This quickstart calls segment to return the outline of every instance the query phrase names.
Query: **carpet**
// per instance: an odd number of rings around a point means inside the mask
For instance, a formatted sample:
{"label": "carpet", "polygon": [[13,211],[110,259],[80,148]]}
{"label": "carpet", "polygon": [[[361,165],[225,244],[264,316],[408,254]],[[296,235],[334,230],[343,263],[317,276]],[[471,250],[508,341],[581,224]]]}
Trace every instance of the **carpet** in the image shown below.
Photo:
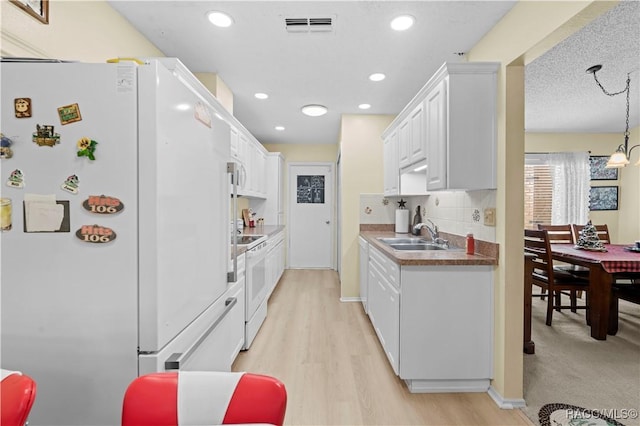
{"label": "carpet", "polygon": [[617,336],[608,336],[604,342],[590,338],[589,328],[585,321],[585,312],[572,313],[568,310],[554,313],[552,327],[545,326],[546,302],[537,298],[533,300],[532,337],[536,345],[535,354],[531,355],[524,354],[524,397],[527,405],[522,410],[535,426],[540,424],[538,414],[544,405],[556,403],[564,403],[597,411],[622,423],[626,426],[640,426],[640,416],[626,417],[608,414],[612,410],[622,413],[633,410],[640,411],[640,305],[620,301],[620,327]]}
{"label": "carpet", "polygon": [[[568,404],[558,403],[547,404],[542,407],[539,412],[539,420],[541,426],[624,426],[623,424],[607,416],[603,413]],[[618,412],[611,410],[611,415],[624,417],[627,415],[623,412]],[[632,417],[634,413],[629,413]]]}

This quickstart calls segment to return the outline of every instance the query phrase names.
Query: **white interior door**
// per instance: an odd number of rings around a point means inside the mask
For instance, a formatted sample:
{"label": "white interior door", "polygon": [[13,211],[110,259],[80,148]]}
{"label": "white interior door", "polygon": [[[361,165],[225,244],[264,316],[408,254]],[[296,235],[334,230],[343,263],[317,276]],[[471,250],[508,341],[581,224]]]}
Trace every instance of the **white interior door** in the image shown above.
{"label": "white interior door", "polygon": [[290,163],[289,168],[289,215],[288,219],[289,231],[289,267],[294,269],[311,268],[333,268],[333,229],[334,197],[333,193],[334,167],[333,163]]}

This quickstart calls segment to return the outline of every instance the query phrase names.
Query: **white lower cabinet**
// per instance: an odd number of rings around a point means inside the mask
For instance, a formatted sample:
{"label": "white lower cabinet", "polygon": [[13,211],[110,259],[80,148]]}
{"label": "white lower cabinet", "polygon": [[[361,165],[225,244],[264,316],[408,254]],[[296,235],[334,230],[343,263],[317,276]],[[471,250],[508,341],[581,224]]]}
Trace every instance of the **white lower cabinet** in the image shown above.
{"label": "white lower cabinet", "polygon": [[373,247],[369,246],[368,296],[369,316],[380,342],[395,373],[404,380],[411,392],[486,392],[493,374],[493,266],[480,265],[400,266]]}
{"label": "white lower cabinet", "polygon": [[272,294],[284,271],[285,260],[284,237],[284,231],[282,231],[268,239],[268,246],[265,264],[266,264],[266,282],[269,289],[267,299]]}

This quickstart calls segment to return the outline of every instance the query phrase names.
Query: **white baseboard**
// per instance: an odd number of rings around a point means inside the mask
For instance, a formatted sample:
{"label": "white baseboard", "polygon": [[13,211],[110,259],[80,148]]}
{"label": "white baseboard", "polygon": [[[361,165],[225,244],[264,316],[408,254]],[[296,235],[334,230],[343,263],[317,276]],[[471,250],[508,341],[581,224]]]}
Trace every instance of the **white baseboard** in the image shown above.
{"label": "white baseboard", "polygon": [[506,399],[496,391],[494,387],[490,385],[488,392],[490,396],[498,406],[499,408],[504,409],[514,409],[525,408],[526,404],[524,399]]}
{"label": "white baseboard", "polygon": [[359,297],[341,297],[340,300],[342,302],[360,302],[363,300]]}

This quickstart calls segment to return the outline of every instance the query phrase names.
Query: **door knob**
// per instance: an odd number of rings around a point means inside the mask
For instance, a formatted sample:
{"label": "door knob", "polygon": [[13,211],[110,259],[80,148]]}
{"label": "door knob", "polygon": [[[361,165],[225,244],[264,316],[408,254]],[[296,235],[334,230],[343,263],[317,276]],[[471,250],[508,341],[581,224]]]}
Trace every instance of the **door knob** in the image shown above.
{"label": "door knob", "polygon": [[330,221],[328,220],[324,223],[329,224],[330,224]]}

